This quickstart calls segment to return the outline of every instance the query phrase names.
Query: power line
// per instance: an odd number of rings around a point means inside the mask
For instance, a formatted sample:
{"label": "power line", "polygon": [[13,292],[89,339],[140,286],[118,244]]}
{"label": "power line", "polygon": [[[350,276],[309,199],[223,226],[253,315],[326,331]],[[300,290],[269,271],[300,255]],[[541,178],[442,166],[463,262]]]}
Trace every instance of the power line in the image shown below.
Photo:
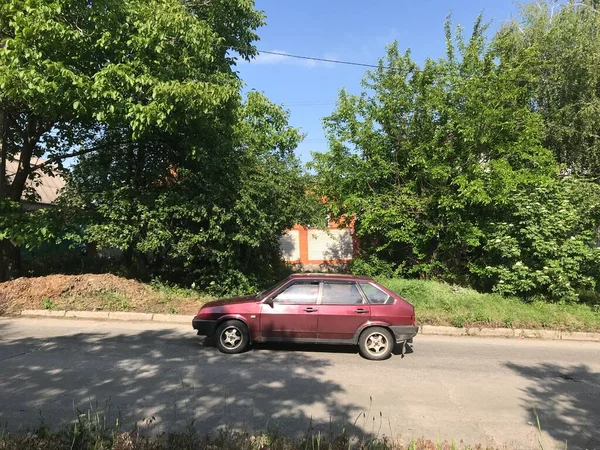
{"label": "power line", "polygon": [[[345,65],[362,67],[375,68],[379,68],[379,65],[350,61],[343,60],[339,60],[324,58],[310,56],[290,54],[289,53],[261,50],[256,50],[260,54],[267,54],[291,58],[314,61]],[[248,49],[237,47],[230,47],[236,50],[246,50]],[[392,70],[392,67],[382,67],[385,69]]]}
{"label": "power line", "polygon": [[[372,68],[393,71],[401,71],[402,69],[397,67],[387,66],[380,64],[371,64],[353,61],[331,59],[302,55],[290,54],[290,53],[253,49],[249,47],[227,47],[234,50],[241,51],[255,50],[259,54],[263,53],[273,55],[297,59],[324,62],[343,65]],[[427,73],[433,75],[448,75],[449,71],[444,69],[436,70],[430,70],[426,71],[416,65],[415,68],[408,69],[404,69],[409,74],[413,75],[416,73]],[[508,78],[499,78],[499,81],[508,81],[525,84],[538,84],[539,80],[523,78]],[[491,72],[480,75],[472,75],[469,77],[463,77],[463,81],[479,80],[499,75],[495,73]],[[555,83],[547,83],[550,84],[561,85],[565,83],[558,81]],[[454,75],[461,75],[455,73]]]}
{"label": "power line", "polygon": [[[297,59],[325,62],[335,64],[354,66],[381,69],[391,71],[400,71],[400,68],[388,66],[370,64],[352,61],[340,60],[336,60],[302,55],[298,55],[281,52],[259,50],[257,49],[258,54],[262,53]],[[500,78],[499,81],[508,81],[525,84],[536,84],[540,81],[530,79],[508,78]],[[488,78],[498,75],[494,73],[486,73],[488,74],[477,75],[473,75],[469,77],[464,77],[462,82]],[[425,73],[425,70],[419,68],[406,70],[409,74],[413,75],[416,73]],[[437,71],[428,71],[429,74],[438,75],[447,75],[449,71],[443,70]],[[304,105],[300,103],[294,106],[312,106],[309,101]],[[238,51],[243,48],[236,47],[231,47]],[[556,84],[563,84],[561,82]]]}

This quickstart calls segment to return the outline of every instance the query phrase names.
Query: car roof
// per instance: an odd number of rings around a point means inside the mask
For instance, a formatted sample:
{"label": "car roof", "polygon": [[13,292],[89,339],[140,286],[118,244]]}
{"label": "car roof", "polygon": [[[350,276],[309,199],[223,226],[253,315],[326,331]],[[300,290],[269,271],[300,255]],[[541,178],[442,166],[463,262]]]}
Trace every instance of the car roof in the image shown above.
{"label": "car roof", "polygon": [[327,279],[359,281],[375,281],[370,277],[366,276],[343,274],[317,273],[296,273],[298,274],[293,274],[288,278],[293,279]]}

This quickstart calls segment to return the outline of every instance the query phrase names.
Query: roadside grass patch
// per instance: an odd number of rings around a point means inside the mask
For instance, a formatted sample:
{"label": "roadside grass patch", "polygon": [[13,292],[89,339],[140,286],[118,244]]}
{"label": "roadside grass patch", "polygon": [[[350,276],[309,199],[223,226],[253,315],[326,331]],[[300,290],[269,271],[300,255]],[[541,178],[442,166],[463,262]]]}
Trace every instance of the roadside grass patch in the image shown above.
{"label": "roadside grass patch", "polygon": [[129,311],[129,304],[127,296],[123,293],[115,291],[110,290],[108,291],[102,291],[98,293],[98,297],[102,303],[102,310],[117,311]]}
{"label": "roadside grass patch", "polygon": [[506,297],[492,293],[480,293],[469,288],[459,287],[435,281],[414,280],[393,278],[395,279],[378,279],[382,284],[401,295],[415,305],[417,320],[420,324],[439,325],[449,325],[457,327],[499,327],[540,329],[545,328],[572,331],[600,331],[600,307],[588,304],[549,303],[538,300],[530,302],[526,302],[514,297]]}
{"label": "roadside grass patch", "polygon": [[108,426],[105,415],[87,413],[79,414],[76,421],[53,430],[43,423],[36,429],[14,432],[0,431],[0,450],[185,450],[358,450],[454,450],[462,449],[485,450],[483,446],[470,447],[438,439],[434,441],[422,438],[410,440],[407,444],[402,444],[400,440],[386,437],[350,436],[343,431],[338,433],[320,433],[309,430],[303,438],[294,438],[278,432],[243,432],[226,429],[202,436],[196,430],[193,422],[180,432],[166,432],[156,436],[148,436],[144,429],[137,428],[128,432],[120,429],[118,423],[113,427]]}
{"label": "roadside grass patch", "polygon": [[48,310],[58,310],[60,309],[52,299],[45,297],[41,300],[43,300],[43,309]]}

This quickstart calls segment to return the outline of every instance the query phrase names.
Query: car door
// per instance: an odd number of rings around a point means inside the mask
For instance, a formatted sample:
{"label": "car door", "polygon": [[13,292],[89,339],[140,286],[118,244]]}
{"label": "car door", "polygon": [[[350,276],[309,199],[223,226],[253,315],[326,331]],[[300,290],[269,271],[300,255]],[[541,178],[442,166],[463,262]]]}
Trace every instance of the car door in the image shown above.
{"label": "car door", "polygon": [[319,310],[318,325],[318,339],[326,341],[351,341],[356,331],[365,323],[369,321],[371,313],[370,305],[366,301],[357,286],[355,282],[349,281],[324,280],[322,283],[322,292],[320,302],[318,306]]}
{"label": "car door", "polygon": [[315,341],[317,337],[318,315],[318,307],[317,303],[320,286],[319,281],[303,280],[297,280],[286,285],[261,305],[260,318],[261,338],[265,340]]}

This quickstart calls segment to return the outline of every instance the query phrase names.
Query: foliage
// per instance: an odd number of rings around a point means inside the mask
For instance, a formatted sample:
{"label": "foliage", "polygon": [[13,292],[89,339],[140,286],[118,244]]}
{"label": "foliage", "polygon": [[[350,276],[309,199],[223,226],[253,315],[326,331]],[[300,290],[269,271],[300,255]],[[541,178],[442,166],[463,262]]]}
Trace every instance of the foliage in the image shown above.
{"label": "foliage", "polygon": [[43,300],[43,309],[48,310],[58,310],[58,308],[56,304],[50,299],[46,297],[45,297],[41,300]]}
{"label": "foliage", "polygon": [[260,283],[268,283],[280,276],[279,237],[284,229],[297,222],[306,221],[311,211],[302,169],[293,152],[302,137],[298,130],[288,125],[288,113],[256,92],[251,92],[244,104],[235,111],[229,137],[209,136],[188,131],[187,127],[179,130],[177,135],[147,134],[137,142],[136,147],[123,152],[107,152],[85,156],[72,171],[69,190],[65,198],[65,211],[72,215],[71,224],[85,224],[84,232],[77,231],[70,236],[96,242],[100,248],[115,248],[123,251],[134,274],[142,278],[160,277],[165,280],[216,292],[239,293],[251,291]]}
{"label": "foliage", "polygon": [[[0,181],[0,202],[6,206],[0,225],[0,242],[5,246],[34,248],[45,241],[69,241],[76,246],[94,241],[100,249],[121,249],[129,274],[148,279],[158,276],[170,281],[228,292],[251,290],[258,282],[269,283],[279,268],[278,238],[283,229],[311,214],[315,201],[306,201],[304,176],[293,152],[302,135],[287,124],[288,114],[256,92],[250,93],[245,104],[241,105],[241,82],[233,69],[232,49],[245,60],[254,55],[255,29],[263,23],[263,16],[250,0],[184,1],[103,0],[89,4],[67,0],[4,2],[0,8],[0,34],[3,44],[0,50],[0,106],[3,128],[2,152],[4,160],[20,159],[18,174]],[[28,195],[35,201],[35,192],[28,187],[42,171],[60,171],[63,159],[75,156],[81,158],[73,167],[60,210],[24,214],[17,202]],[[9,260],[9,251],[2,251],[0,259]],[[45,155],[46,162],[34,160]]]}
{"label": "foliage", "polygon": [[505,23],[493,42],[504,69],[508,71],[517,70],[524,75],[531,100],[531,104],[544,120],[543,145],[552,151],[558,161],[571,173],[593,177],[600,175],[600,103],[600,72],[597,67],[600,56],[600,11],[598,2],[594,0],[572,1],[562,3],[540,2],[524,5],[518,18]]}
{"label": "foliage", "polygon": [[497,292],[528,297],[545,294],[552,298],[573,301],[577,300],[579,291],[595,289],[598,278],[598,271],[600,260],[600,251],[596,246],[598,219],[600,215],[600,186],[575,179],[566,179],[559,183],[533,187],[530,191],[515,192],[512,211],[498,222],[490,224],[486,234],[485,254],[477,263],[489,265],[481,267],[472,266],[472,270],[488,280]]}
{"label": "foliage", "polygon": [[[196,125],[198,132],[214,135],[225,128],[239,102],[240,81],[231,67],[234,61],[228,53],[233,47],[245,59],[254,54],[255,29],[262,24],[263,17],[249,0],[218,0],[209,2],[170,0],[104,0],[89,2],[66,0],[7,0],[0,5],[0,175],[0,205],[5,212],[8,200],[19,202],[24,196],[33,195],[27,184],[36,180],[40,172],[55,172],[66,158],[93,152],[122,151],[125,143],[138,141],[144,134],[151,132],[171,133],[177,127]],[[20,226],[21,217],[0,227],[2,248],[32,239],[35,234]],[[6,177],[4,161],[19,160],[17,173]],[[8,251],[0,253],[3,265],[7,263]],[[41,162],[36,158],[44,155],[47,161]],[[41,220],[35,222],[41,229],[44,225]]]}
{"label": "foliage", "polygon": [[43,243],[55,238],[61,227],[61,219],[46,209],[40,209],[24,214],[20,204],[12,201],[8,199],[0,200],[0,209],[2,213],[0,216],[0,240],[10,239],[14,244],[30,249],[40,247]]}
{"label": "foliage", "polygon": [[420,68],[410,57],[410,52],[400,54],[396,43],[390,45],[377,70],[368,72],[362,83],[363,93],[355,96],[341,90],[336,111],[324,120],[330,148],[327,153],[314,155],[318,192],[329,199],[335,216],[354,215],[362,252],[354,267],[362,273],[442,279],[458,283],[526,297],[538,293],[555,299],[576,300],[578,289],[593,289],[596,281],[592,275],[598,273],[598,251],[593,248],[600,217],[594,200],[584,202],[580,191],[595,192],[595,187],[579,180],[560,181],[558,164],[550,151],[543,146],[544,117],[532,107],[527,78],[533,76],[520,66],[508,67],[499,62],[495,47],[486,42],[485,27],[479,17],[470,37],[465,39],[459,27],[453,35],[449,22],[446,26],[447,55],[438,61],[428,60]]}

